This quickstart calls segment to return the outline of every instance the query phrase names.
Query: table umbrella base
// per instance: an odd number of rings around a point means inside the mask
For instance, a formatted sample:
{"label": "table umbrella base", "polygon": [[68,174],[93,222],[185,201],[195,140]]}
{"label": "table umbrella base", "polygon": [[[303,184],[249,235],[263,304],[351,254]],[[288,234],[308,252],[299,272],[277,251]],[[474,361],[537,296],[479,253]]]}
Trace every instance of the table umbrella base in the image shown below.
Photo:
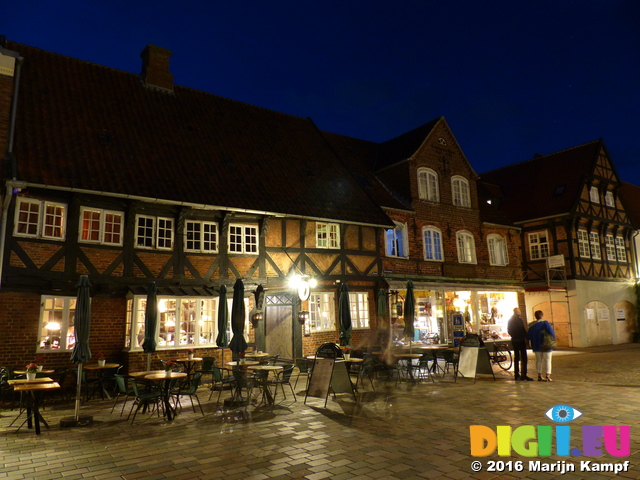
{"label": "table umbrella base", "polygon": [[247,398],[228,398],[223,401],[225,408],[236,408],[243,407],[249,405],[249,399]]}
{"label": "table umbrella base", "polygon": [[93,422],[93,417],[89,415],[80,415],[76,421],[76,416],[69,417],[65,417],[60,420],[60,428],[82,427],[86,426],[90,426]]}

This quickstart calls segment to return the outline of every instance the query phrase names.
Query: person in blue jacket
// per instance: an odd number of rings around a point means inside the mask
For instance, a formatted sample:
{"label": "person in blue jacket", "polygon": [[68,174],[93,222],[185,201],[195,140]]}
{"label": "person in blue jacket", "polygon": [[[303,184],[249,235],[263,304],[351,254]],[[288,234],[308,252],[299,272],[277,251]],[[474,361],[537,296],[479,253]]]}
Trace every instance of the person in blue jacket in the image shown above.
{"label": "person in blue jacket", "polygon": [[536,320],[529,325],[527,334],[530,341],[531,348],[535,354],[536,358],[536,368],[538,376],[538,381],[543,381],[552,382],[551,374],[552,370],[552,351],[543,351],[543,332],[548,332],[554,339],[556,338],[554,330],[550,323],[543,319],[544,313],[540,310],[533,312]]}

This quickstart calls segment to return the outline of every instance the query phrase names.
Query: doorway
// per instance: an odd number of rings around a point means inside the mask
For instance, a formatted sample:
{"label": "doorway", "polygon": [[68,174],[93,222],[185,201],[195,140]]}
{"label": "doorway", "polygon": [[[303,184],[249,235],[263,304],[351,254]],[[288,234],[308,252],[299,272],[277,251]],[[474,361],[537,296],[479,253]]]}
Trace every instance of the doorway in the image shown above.
{"label": "doorway", "polygon": [[290,359],[294,358],[293,306],[293,299],[291,295],[287,294],[278,294],[265,296],[265,347],[267,352],[272,355],[278,355],[282,358]]}

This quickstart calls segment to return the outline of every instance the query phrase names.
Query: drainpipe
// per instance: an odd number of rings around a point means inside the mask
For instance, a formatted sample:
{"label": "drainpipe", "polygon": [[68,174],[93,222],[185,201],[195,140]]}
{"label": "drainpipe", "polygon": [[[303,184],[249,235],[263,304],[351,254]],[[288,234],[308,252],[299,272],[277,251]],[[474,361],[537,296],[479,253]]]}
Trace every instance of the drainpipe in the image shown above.
{"label": "drainpipe", "polygon": [[[17,180],[17,168],[15,156],[13,154],[13,146],[15,134],[15,122],[17,111],[18,95],[20,83],[21,66],[24,58],[19,56],[16,60],[15,80],[10,117],[9,126],[8,143],[7,147],[6,158],[10,163],[12,181]],[[6,191],[2,204],[2,215],[0,221],[0,291],[2,288],[2,275],[4,262],[7,224],[8,222],[9,208],[12,200],[14,189],[11,181],[7,182]]]}

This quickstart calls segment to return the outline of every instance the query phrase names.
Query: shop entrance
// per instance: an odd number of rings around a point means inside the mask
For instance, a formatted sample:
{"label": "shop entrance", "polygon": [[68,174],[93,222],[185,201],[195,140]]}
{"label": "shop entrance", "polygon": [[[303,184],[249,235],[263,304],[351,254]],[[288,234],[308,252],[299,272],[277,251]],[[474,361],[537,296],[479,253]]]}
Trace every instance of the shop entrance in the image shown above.
{"label": "shop entrance", "polygon": [[287,294],[278,294],[265,296],[265,347],[267,352],[273,355],[278,355],[282,358],[292,359],[294,350],[293,319],[293,299],[291,295]]}

